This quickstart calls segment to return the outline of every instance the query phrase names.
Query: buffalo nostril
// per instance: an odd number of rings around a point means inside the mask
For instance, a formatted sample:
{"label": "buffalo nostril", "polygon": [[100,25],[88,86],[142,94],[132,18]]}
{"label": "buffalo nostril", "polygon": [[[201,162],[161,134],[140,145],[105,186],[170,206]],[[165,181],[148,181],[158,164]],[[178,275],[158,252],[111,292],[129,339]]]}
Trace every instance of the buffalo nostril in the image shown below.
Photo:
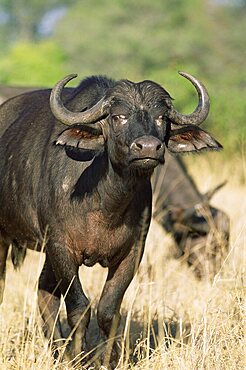
{"label": "buffalo nostril", "polygon": [[141,143],[137,142],[133,142],[131,146],[131,150],[132,149],[135,151],[139,151],[143,149],[143,147]]}
{"label": "buffalo nostril", "polygon": [[143,149],[143,145],[140,143],[135,143],[137,148],[141,150]]}
{"label": "buffalo nostril", "polygon": [[161,144],[157,145],[156,150],[158,151],[162,148],[162,144],[160,143]]}

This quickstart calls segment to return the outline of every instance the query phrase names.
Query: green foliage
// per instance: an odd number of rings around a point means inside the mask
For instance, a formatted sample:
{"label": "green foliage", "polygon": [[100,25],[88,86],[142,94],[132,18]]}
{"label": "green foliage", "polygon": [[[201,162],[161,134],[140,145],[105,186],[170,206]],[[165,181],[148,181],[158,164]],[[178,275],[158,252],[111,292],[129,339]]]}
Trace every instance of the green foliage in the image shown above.
{"label": "green foliage", "polygon": [[45,86],[54,84],[62,75],[66,74],[63,65],[64,65],[65,57],[63,52],[53,41],[43,41],[35,44],[26,42],[22,42],[20,41],[13,46],[7,55],[0,60],[0,82],[5,84],[39,86]]}
{"label": "green foliage", "polygon": [[[189,64],[195,65],[191,59],[191,53],[196,42],[196,28],[201,27],[196,15],[202,12],[199,0],[191,0],[187,2],[176,0],[171,2],[160,0],[153,2],[147,0],[139,1],[117,1],[107,0],[103,2],[96,0],[84,0],[71,8],[67,16],[60,24],[55,34],[55,39],[62,44],[67,53],[71,56],[69,63],[75,70],[85,75],[96,73],[109,74],[118,78],[120,76],[135,79],[147,77],[155,71],[159,70],[163,71],[171,68],[175,69],[178,65]],[[194,43],[189,38],[193,32]]]}

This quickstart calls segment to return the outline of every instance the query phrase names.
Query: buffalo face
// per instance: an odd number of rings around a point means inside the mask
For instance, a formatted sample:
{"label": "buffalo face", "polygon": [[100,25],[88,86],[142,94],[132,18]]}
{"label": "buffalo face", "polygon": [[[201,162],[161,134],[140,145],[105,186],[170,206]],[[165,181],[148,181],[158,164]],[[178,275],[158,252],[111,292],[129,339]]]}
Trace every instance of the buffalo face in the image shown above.
{"label": "buffalo face", "polygon": [[214,278],[215,274],[219,272],[222,266],[229,249],[229,235],[230,231],[229,218],[224,212],[206,204],[201,204],[194,207],[184,209],[180,207],[174,207],[167,212],[166,216],[163,220],[162,223],[166,230],[172,233],[176,242],[178,249],[178,255],[191,266],[198,278],[207,277]]}
{"label": "buffalo face", "polygon": [[71,112],[62,104],[61,93],[66,83],[76,76],[71,75],[58,82],[52,91],[50,101],[51,110],[56,118],[61,122],[71,127],[63,132],[57,140],[57,144],[71,147],[75,147],[87,152],[87,158],[90,151],[93,156],[106,152],[113,166],[118,169],[122,169],[141,174],[151,174],[154,168],[160,163],[164,163],[165,146],[171,153],[198,152],[205,149],[213,151],[222,147],[219,143],[205,131],[197,127],[207,116],[209,109],[209,98],[205,87],[196,79],[189,74],[180,73],[193,83],[198,93],[199,101],[194,113],[187,115],[182,115],[173,107],[171,98],[167,91],[159,85],[149,80],[137,83],[126,80],[119,80],[105,90],[103,96],[99,96],[96,104],[81,112]]}
{"label": "buffalo face", "polygon": [[[120,81],[109,93],[113,98],[103,130],[107,139],[107,148],[110,160],[115,166],[120,167],[127,168],[131,171],[144,172],[150,172],[160,163],[164,163],[166,125],[166,121],[164,115],[167,109],[165,102],[167,95],[163,89],[154,83],[146,81],[137,84],[127,81]],[[154,99],[155,95],[158,98]]]}

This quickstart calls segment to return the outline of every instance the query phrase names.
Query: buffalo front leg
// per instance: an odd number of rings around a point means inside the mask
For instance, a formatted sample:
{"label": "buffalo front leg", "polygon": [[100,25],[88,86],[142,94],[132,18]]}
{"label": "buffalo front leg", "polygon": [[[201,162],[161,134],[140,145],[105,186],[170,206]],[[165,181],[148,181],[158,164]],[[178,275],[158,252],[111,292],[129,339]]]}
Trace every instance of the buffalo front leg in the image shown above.
{"label": "buffalo front leg", "polygon": [[135,247],[132,249],[126,258],[117,266],[109,269],[108,276],[99,303],[97,314],[98,323],[102,333],[102,337],[107,340],[107,344],[103,361],[106,367],[111,363],[115,365],[119,358],[119,350],[117,347],[114,339],[120,322],[120,308],[123,297],[126,290],[132,280],[141,260],[143,249],[136,251]]}
{"label": "buffalo front leg", "polygon": [[97,314],[98,324],[105,339],[108,339],[106,350],[104,353],[104,364],[106,367],[110,364],[115,365],[119,358],[119,353],[114,340],[120,321],[120,307],[125,292],[137,271],[143,255],[145,244],[145,242],[149,227],[151,218],[151,202],[143,210],[143,211],[139,221],[139,232],[138,239],[131,249],[126,257],[117,265],[109,268],[107,279],[99,302]]}
{"label": "buffalo front leg", "polygon": [[55,342],[55,344],[58,348],[62,343],[61,341],[62,335],[61,326],[59,318],[59,314],[60,302],[61,293],[56,279],[48,256],[46,253],[46,259],[39,279],[38,290],[38,302],[40,313],[44,322],[43,328],[45,336],[53,342]]}
{"label": "buffalo front leg", "polygon": [[4,291],[5,285],[6,266],[6,262],[8,251],[9,245],[8,247],[5,243],[1,242],[0,245],[0,304],[2,303]]}
{"label": "buffalo front leg", "polygon": [[86,331],[90,318],[90,311],[89,302],[82,289],[78,274],[78,266],[73,257],[66,248],[56,244],[47,246],[47,250],[48,256],[51,263],[54,274],[59,285],[59,288],[65,300],[68,323],[71,329],[70,337],[71,341],[70,349],[68,355],[70,359],[73,359],[80,354],[85,348],[85,337]]}

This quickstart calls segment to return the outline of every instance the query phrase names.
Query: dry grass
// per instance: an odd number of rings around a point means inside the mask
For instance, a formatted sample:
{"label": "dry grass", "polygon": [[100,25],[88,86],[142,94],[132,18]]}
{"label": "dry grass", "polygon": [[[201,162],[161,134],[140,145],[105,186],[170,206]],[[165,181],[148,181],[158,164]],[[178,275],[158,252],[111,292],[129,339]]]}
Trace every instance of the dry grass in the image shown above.
{"label": "dry grass", "polygon": [[[213,203],[228,213],[231,218],[231,249],[220,272],[214,279],[212,283],[206,280],[198,281],[189,268],[173,258],[173,247],[171,238],[163,233],[162,229],[153,221],[148,238],[146,250],[139,272],[126,293],[122,306],[123,322],[122,356],[118,369],[150,370],[179,369],[245,369],[244,309],[245,295],[243,278],[245,258],[245,233],[246,193],[240,179],[235,175],[231,182],[215,196]],[[66,363],[54,363],[46,341],[43,337],[36,305],[36,282],[44,258],[39,253],[29,252],[21,272],[15,273],[9,261],[4,301],[0,309],[0,370],[15,370],[53,370],[70,368]],[[94,310],[107,272],[98,266],[93,268],[81,268],[81,277],[86,293],[90,298]],[[225,169],[221,167],[209,172],[209,165],[202,158],[199,167],[195,164],[193,170],[200,187],[205,190],[228,176]],[[94,316],[92,318],[89,336],[94,337],[96,330]]]}

